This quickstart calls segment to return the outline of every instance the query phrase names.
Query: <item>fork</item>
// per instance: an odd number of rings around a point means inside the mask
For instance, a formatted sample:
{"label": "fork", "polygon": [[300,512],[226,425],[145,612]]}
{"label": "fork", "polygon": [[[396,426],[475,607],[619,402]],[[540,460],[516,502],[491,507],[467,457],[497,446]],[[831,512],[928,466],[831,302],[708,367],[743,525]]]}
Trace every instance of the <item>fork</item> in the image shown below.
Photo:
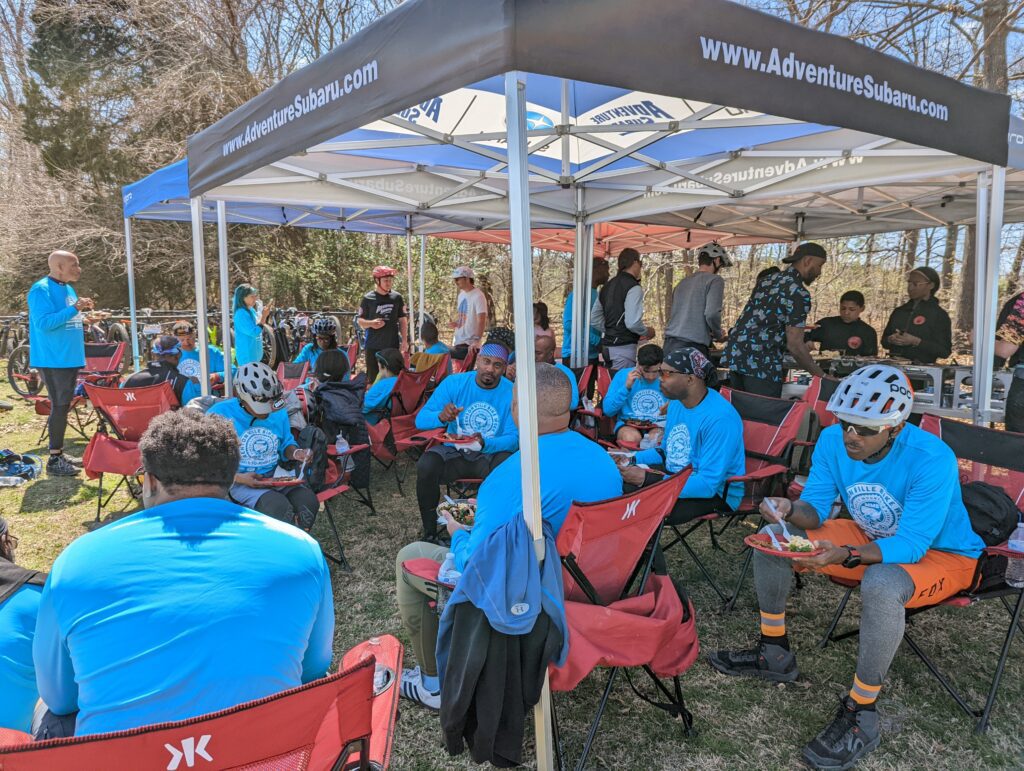
{"label": "fork", "polygon": [[[778,523],[781,527],[787,542],[791,540],[792,538],[785,523],[785,520],[780,516],[777,508],[773,501],[769,498],[765,498],[765,502],[772,513],[779,517]],[[777,540],[773,537],[773,541],[777,544]]]}

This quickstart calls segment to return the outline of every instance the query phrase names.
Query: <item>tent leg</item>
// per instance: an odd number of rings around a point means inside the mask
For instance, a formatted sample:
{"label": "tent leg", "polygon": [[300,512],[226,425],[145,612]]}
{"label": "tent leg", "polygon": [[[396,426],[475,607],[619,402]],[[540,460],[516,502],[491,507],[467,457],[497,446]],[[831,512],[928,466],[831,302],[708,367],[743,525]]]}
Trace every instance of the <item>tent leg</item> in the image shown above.
{"label": "tent leg", "polygon": [[[1006,170],[1002,167],[992,167],[990,178],[989,213],[984,263],[979,258],[976,268],[976,297],[974,341],[975,360],[974,367],[974,381],[975,423],[986,424],[992,420],[991,407],[995,326],[997,312],[998,280],[1001,256],[1003,216]],[[978,238],[981,239],[981,222],[978,226]]]}
{"label": "tent leg", "polygon": [[232,359],[231,298],[231,291],[229,280],[228,248],[227,239],[226,205],[225,201],[217,201],[218,247],[218,254],[221,312],[221,340],[223,348],[224,362],[224,396],[230,398],[233,394],[231,365]]}
{"label": "tent leg", "polygon": [[139,372],[141,368],[141,358],[139,346],[137,315],[137,303],[135,291],[134,262],[132,223],[131,217],[125,217],[124,222],[126,266],[128,285],[130,327],[128,331],[131,339],[134,372]]}
{"label": "tent leg", "polygon": [[208,340],[208,325],[207,320],[205,259],[203,233],[202,197],[194,197],[190,199],[191,211],[196,310],[197,316],[197,351],[199,355],[201,393],[205,396],[210,395],[209,379]]}

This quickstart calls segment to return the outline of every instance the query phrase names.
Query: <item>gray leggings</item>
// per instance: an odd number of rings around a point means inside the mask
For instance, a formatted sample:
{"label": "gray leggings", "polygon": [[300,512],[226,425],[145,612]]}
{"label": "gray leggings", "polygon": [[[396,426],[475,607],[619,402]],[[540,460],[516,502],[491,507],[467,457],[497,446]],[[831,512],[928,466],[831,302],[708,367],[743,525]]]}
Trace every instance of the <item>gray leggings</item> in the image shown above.
{"label": "gray leggings", "polygon": [[[859,679],[866,684],[878,685],[882,683],[903,637],[905,626],[905,605],[914,596],[914,583],[910,576],[900,565],[878,563],[867,567],[860,588],[862,603],[858,658],[856,673]],[[792,581],[792,563],[787,559],[773,557],[756,550],[753,555],[754,582],[760,609],[767,613],[784,613]],[[787,524],[790,534],[806,536],[805,531]],[[777,535],[781,533],[781,526],[770,525]],[[761,532],[767,533],[769,528],[765,527]]]}

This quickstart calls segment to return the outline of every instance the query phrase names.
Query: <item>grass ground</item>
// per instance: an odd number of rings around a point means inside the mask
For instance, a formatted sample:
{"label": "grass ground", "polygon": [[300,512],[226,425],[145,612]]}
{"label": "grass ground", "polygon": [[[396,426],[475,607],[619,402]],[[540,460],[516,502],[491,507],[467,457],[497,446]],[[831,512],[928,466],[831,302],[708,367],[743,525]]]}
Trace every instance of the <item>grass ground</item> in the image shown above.
{"label": "grass ground", "polygon": [[[699,735],[687,741],[666,715],[637,700],[621,680],[611,699],[588,767],[598,769],[785,769],[799,767],[800,748],[831,718],[838,697],[849,688],[856,657],[856,642],[846,641],[818,651],[814,646],[841,595],[839,590],[820,577],[810,577],[789,605],[789,628],[804,676],[795,684],[779,686],[720,677],[701,659],[682,679]],[[991,730],[984,736],[973,735],[973,726],[905,646],[897,654],[879,704],[885,732],[882,745],[860,768],[999,769],[1024,768],[1024,743],[1020,707],[1024,700],[1024,639],[1019,638],[1009,662]],[[337,618],[335,649],[338,654],[373,634],[392,633],[402,638],[394,597],[394,558],[400,547],[416,538],[419,520],[410,479],[404,498],[395,491],[392,478],[375,469],[373,490],[378,509],[377,517],[346,498],[336,499],[335,509],[354,573],[332,572]],[[21,540],[17,561],[29,567],[46,570],[67,543],[93,529],[98,484],[82,479],[44,479],[17,488],[0,490],[0,510]],[[926,614],[913,623],[917,638],[976,702],[982,701],[1008,619],[1000,604],[991,602],[963,611],[943,609]],[[715,596],[676,549],[669,553],[670,570],[685,580],[697,608],[699,636],[703,650],[749,643],[756,638],[756,610],[749,580],[736,612],[721,616]],[[397,728],[393,769],[458,769],[475,767],[466,757],[450,758],[442,749],[436,716],[403,704]],[[605,678],[593,675],[571,694],[555,694],[568,755],[576,755]],[[0,414],[0,445],[19,452],[44,451],[38,440],[43,423],[22,401],[13,412]],[[717,576],[736,576],[739,559],[711,552],[705,541],[703,551]],[[104,519],[119,516],[121,507],[133,508],[130,499],[119,494],[104,511]],[[323,515],[313,533],[329,544]],[[85,442],[77,437],[68,450],[81,456]],[[855,621],[860,609],[854,599],[848,615]],[[527,735],[526,758],[533,752],[532,733]],[[0,387],[0,398],[12,399],[6,384]]]}

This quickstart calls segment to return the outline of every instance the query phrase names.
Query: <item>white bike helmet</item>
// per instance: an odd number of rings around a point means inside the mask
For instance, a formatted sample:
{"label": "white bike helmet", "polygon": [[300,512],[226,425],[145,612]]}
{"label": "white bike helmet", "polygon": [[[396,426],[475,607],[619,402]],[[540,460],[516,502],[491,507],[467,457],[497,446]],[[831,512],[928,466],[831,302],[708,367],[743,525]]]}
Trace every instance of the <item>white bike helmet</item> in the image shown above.
{"label": "white bike helmet", "polygon": [[713,241],[701,247],[698,251],[698,257],[705,255],[712,260],[716,258],[721,259],[721,267],[726,268],[731,267],[733,264],[725,248],[716,241]]}
{"label": "white bike helmet", "polygon": [[336,335],[338,330],[337,322],[331,317],[322,317],[314,320],[312,327],[313,334],[316,336],[323,335]]}
{"label": "white bike helmet", "polygon": [[872,427],[892,427],[904,423],[911,414],[914,397],[914,393],[906,374],[891,365],[871,364],[858,369],[842,380],[829,401],[826,409],[840,419],[850,423]]}
{"label": "white bike helmet", "polygon": [[264,416],[269,414],[283,405],[283,389],[275,373],[267,364],[260,362],[253,362],[244,365],[237,370],[234,383],[236,392],[239,399],[249,406],[253,413]]}

